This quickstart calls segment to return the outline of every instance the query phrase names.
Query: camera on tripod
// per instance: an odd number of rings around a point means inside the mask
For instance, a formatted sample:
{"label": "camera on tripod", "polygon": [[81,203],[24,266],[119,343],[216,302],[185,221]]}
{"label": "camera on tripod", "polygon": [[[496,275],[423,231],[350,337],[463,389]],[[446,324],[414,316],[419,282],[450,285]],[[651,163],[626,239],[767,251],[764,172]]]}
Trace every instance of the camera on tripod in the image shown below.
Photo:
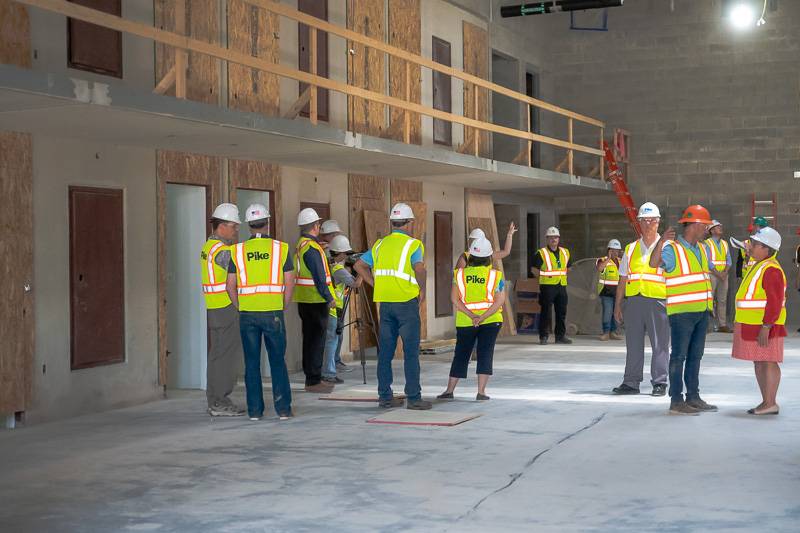
{"label": "camera on tripod", "polygon": [[358,260],[365,252],[349,252],[345,261],[345,267],[352,268]]}

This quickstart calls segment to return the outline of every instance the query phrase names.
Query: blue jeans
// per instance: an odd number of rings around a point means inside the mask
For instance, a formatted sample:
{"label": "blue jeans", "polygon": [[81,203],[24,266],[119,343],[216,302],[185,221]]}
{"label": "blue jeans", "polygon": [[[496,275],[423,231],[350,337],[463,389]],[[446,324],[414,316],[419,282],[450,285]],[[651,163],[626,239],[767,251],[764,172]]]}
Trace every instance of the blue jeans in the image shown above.
{"label": "blue jeans", "polygon": [[377,374],[378,382],[378,392],[380,400],[391,400],[393,396],[391,385],[393,381],[392,364],[397,344],[398,335],[403,341],[405,384],[405,393],[409,401],[421,400],[419,353],[420,330],[419,299],[415,298],[407,302],[380,302],[380,325]]}
{"label": "blue jeans", "polygon": [[615,297],[611,296],[604,296],[600,296],[602,307],[602,329],[603,333],[615,332],[617,328],[616,322],[613,316],[615,305]]}
{"label": "blue jeans", "polygon": [[683,402],[683,384],[685,380],[687,401],[699,399],[699,376],[700,364],[704,351],[707,324],[709,313],[704,311],[702,312],[691,312],[674,314],[669,316],[671,332],[671,351],[669,363],[669,380],[670,384],[669,393],[672,403]]}
{"label": "blue jeans", "polygon": [[332,378],[336,377],[336,353],[337,347],[340,343],[340,336],[336,334],[337,324],[337,320],[334,316],[329,316],[326,331],[326,336],[322,372],[322,376],[328,378]]}
{"label": "blue jeans", "polygon": [[263,415],[264,405],[261,371],[261,345],[262,337],[266,348],[272,380],[273,402],[278,415],[291,414],[291,392],[285,359],[286,343],[286,332],[283,311],[271,311],[267,312],[240,312],[240,330],[244,354],[245,370],[245,380],[248,416],[259,417]]}

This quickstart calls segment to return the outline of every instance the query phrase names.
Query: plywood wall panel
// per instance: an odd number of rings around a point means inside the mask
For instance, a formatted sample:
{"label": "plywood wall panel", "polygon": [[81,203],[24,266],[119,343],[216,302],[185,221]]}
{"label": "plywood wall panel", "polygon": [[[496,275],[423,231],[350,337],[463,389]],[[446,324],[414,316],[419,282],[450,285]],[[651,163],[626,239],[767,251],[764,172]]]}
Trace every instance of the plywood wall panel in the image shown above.
{"label": "plywood wall panel", "polygon": [[11,0],[0,0],[0,64],[9,64],[27,68],[31,68],[31,53],[30,22],[26,7]]}
{"label": "plywood wall panel", "polygon": [[[228,47],[233,50],[278,63],[279,59],[279,16],[266,10],[247,3],[243,0],[229,0],[227,13]],[[267,116],[278,116],[280,102],[279,85],[279,76],[232,63],[228,63],[228,90],[229,106],[234,109],[260,113]]]}
{"label": "plywood wall panel", "polygon": [[[468,22],[463,21],[463,72],[488,80],[489,76],[489,59],[488,34],[485,30]],[[478,88],[468,83],[464,83],[464,116],[470,118],[476,118],[483,121],[488,121],[489,115],[489,98],[488,91],[482,88]],[[478,131],[479,139],[479,155],[483,157],[490,157],[489,133],[484,131]],[[474,128],[464,127],[464,152],[473,154],[473,143],[477,132]],[[478,99],[477,116],[475,110],[474,95],[476,90]]]}
{"label": "plywood wall panel", "polygon": [[[353,52],[348,54],[348,80],[351,85],[384,94],[386,90],[385,53],[348,40],[348,49]],[[385,11],[384,0],[348,0],[347,11],[347,28],[372,38],[385,41]],[[348,96],[348,129],[355,132],[376,136],[381,136],[386,127],[385,106],[362,98]]]}
{"label": "plywood wall panel", "polygon": [[[388,40],[389,44],[416,54],[421,54],[421,27],[420,0],[388,0]],[[406,100],[406,62],[394,57],[389,58],[389,79],[390,95],[400,99]],[[412,64],[410,68],[410,102],[421,103],[421,69],[419,65]],[[412,112],[410,124],[410,139],[412,144],[421,144],[422,139],[421,124],[421,115]],[[398,122],[403,123],[405,114],[402,110],[390,108],[390,126]],[[404,131],[402,127],[392,127],[390,137],[396,140],[404,140]]]}

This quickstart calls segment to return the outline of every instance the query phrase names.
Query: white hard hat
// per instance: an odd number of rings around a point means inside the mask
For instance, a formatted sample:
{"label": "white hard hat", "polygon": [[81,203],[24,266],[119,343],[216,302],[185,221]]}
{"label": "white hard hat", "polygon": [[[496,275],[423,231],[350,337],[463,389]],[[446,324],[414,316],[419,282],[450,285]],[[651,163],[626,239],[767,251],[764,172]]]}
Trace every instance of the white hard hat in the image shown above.
{"label": "white hard hat", "polygon": [[477,257],[490,257],[493,252],[492,245],[489,240],[484,237],[480,237],[475,239],[472,243],[469,248],[470,255]]}
{"label": "white hard hat", "polygon": [[469,235],[468,239],[474,239],[485,238],[485,234],[483,230],[479,228],[474,228]]}
{"label": "white hard hat", "polygon": [[552,236],[560,237],[560,233],[558,228],[553,226],[548,228],[545,234],[546,237],[554,237]]}
{"label": "white hard hat", "polygon": [[616,239],[611,239],[608,243],[608,244],[607,248],[611,249],[620,250],[622,249],[620,241]]}
{"label": "white hard hat", "polygon": [[270,218],[270,214],[266,206],[262,204],[252,204],[246,208],[245,218],[247,222],[248,222]]}
{"label": "white hard hat", "polygon": [[406,204],[401,202],[394,205],[392,208],[390,215],[390,220],[407,220],[414,219],[414,214],[410,206]]}
{"label": "white hard hat", "polygon": [[650,202],[646,202],[642,204],[638,211],[637,218],[660,218],[660,212],[658,207],[654,203]]}
{"label": "white hard hat", "polygon": [[321,220],[316,211],[312,208],[304,208],[299,212],[298,217],[298,226],[303,226]]}
{"label": "white hard hat", "polygon": [[710,230],[715,227],[723,225],[719,222],[720,221],[714,219],[710,225],[709,224],[707,229]]}
{"label": "white hard hat", "polygon": [[338,235],[330,241],[328,248],[333,252],[337,253],[348,252],[352,251],[352,248],[348,238],[344,235]]}
{"label": "white hard hat", "polygon": [[241,224],[238,207],[236,205],[229,203],[222,203],[216,207],[212,215],[212,218]]}
{"label": "white hard hat", "polygon": [[781,236],[776,230],[770,227],[764,227],[750,237],[751,240],[759,242],[777,251],[781,245]]}
{"label": "white hard hat", "polygon": [[322,223],[320,233],[323,234],[329,234],[334,233],[341,232],[340,226],[336,220],[327,220]]}

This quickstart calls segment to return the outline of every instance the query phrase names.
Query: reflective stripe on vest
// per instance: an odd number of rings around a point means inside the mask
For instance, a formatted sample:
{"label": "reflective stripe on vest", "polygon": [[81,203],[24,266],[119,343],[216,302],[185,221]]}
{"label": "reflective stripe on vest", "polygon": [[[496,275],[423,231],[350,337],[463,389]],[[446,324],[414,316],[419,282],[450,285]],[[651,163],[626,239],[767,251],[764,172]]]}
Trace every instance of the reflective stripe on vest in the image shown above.
{"label": "reflective stripe on vest", "polygon": [[720,246],[718,248],[713,238],[710,238],[705,241],[708,246],[711,257],[711,262],[717,271],[723,271],[727,265],[728,245],[726,241],[720,238]]}
{"label": "reflective stripe on vest", "polygon": [[558,251],[561,267],[554,267],[553,253],[549,248],[543,247],[537,251],[543,259],[543,263],[539,273],[540,279],[540,284],[549,285],[567,285],[567,266],[569,259],[569,254],[568,250],[562,247],[558,247]]}
{"label": "reflective stripe on vest", "polygon": [[[283,266],[288,255],[288,244],[274,239],[262,238],[257,234],[255,239],[251,239],[235,246],[233,259],[236,265],[237,273],[237,292],[239,296],[239,311],[275,311],[283,309],[283,293],[285,292]],[[254,252],[260,252],[259,248],[263,250],[265,242],[269,250],[267,258],[256,256],[252,258],[248,256]]]}
{"label": "reflective stripe on vest", "polygon": [[[498,271],[488,266],[475,266],[455,270],[454,276],[460,300],[470,311],[477,315],[482,315],[494,304],[495,294],[503,275]],[[471,319],[464,313],[457,311],[456,322],[456,327],[468,327],[473,325]],[[502,322],[502,309],[499,309],[481,323],[489,323]],[[484,282],[468,282],[469,277],[474,277]]]}
{"label": "reflective stripe on vest", "polygon": [[643,255],[641,248],[642,244],[640,240],[635,241],[626,246],[625,253],[628,260],[628,274],[626,277],[625,297],[629,297],[639,295],[650,298],[659,299],[666,299],[666,280],[661,267],[653,268],[649,266],[650,254]]}
{"label": "reflective stripe on vest", "polygon": [[416,250],[425,251],[422,242],[402,232],[394,232],[386,237],[377,241],[372,247],[373,273],[375,283],[374,302],[406,302],[419,296],[419,287],[416,279],[416,275],[410,260]]}
{"label": "reflective stripe on vest", "polygon": [[[605,286],[618,286],[619,282],[619,272],[617,264],[613,260],[608,263],[600,274],[597,288],[599,294]],[[600,258],[601,263],[609,259],[607,257]]]}
{"label": "reflective stripe on vest", "polygon": [[705,251],[705,244],[698,243],[701,253],[701,258],[699,262],[694,253],[686,249],[679,241],[667,241],[666,245],[671,245],[675,253],[676,265],[672,272],[666,272],[666,291],[667,315],[690,312],[701,312],[711,310],[713,306],[713,294],[711,290],[708,260]]}
{"label": "reflective stripe on vest", "polygon": [[784,283],[784,295],[780,314],[775,324],[781,325],[785,324],[786,316],[785,304],[786,278],[780,264],[772,256],[758,264],[745,276],[736,294],[736,312],[735,321],[743,324],[762,325],[767,304],[767,295],[763,285],[764,276],[769,268],[777,268],[781,273]]}
{"label": "reflective stripe on vest", "polygon": [[229,248],[222,241],[215,239],[210,239],[205,243],[201,256],[201,284],[207,309],[216,309],[226,307],[232,304],[226,289],[227,270],[220,266],[216,262],[216,258],[219,253]]}
{"label": "reflective stripe on vest", "polygon": [[310,249],[316,249],[319,253],[325,272],[325,282],[332,296],[333,294],[333,288],[331,276],[328,263],[324,252],[319,244],[314,240],[307,237],[301,237],[296,246],[296,252],[295,265],[296,275],[294,297],[294,301],[300,303],[322,303],[327,300],[320,294],[315,285],[313,277],[304,260],[304,255]]}

